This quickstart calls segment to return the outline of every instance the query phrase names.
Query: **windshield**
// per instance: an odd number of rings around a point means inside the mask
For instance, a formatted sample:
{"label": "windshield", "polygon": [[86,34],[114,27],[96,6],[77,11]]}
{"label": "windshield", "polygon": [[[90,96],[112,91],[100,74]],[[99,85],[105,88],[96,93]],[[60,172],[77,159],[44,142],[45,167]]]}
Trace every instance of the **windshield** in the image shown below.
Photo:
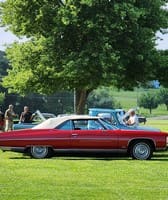
{"label": "windshield", "polygon": [[116,115],[117,118],[119,123],[123,125],[124,123],[125,125],[124,121],[124,117],[123,119],[124,115],[122,115],[122,114],[117,112]]}
{"label": "windshield", "polygon": [[98,120],[100,121],[100,122],[106,129],[111,130],[117,130],[118,128],[110,123],[109,121],[102,118]]}

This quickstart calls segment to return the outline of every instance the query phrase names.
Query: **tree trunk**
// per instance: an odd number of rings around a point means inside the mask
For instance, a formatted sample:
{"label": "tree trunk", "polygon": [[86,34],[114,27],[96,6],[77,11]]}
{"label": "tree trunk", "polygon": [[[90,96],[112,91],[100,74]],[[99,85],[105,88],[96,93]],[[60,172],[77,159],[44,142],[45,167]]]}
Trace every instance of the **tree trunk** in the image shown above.
{"label": "tree trunk", "polygon": [[166,104],[167,112],[168,110],[168,104]]}
{"label": "tree trunk", "polygon": [[85,113],[85,109],[86,101],[88,96],[91,91],[92,90],[80,89],[82,90],[77,90],[75,91],[76,95],[76,114],[83,114]]}

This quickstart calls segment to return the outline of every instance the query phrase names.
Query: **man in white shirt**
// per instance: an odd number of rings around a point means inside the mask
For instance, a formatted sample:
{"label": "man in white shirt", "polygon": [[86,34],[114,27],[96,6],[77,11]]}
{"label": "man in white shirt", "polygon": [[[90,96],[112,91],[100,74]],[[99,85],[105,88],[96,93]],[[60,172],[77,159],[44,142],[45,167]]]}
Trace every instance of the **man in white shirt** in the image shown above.
{"label": "man in white shirt", "polygon": [[138,118],[136,114],[135,115],[135,110],[131,109],[129,113],[129,118],[127,122],[125,123],[128,125],[134,126],[138,126],[139,124]]}

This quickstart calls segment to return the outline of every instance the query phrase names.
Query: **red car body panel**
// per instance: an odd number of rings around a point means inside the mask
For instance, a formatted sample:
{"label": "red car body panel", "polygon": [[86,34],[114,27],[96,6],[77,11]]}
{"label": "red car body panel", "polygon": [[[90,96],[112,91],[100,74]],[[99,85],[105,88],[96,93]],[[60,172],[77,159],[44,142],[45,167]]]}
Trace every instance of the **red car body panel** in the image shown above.
{"label": "red car body panel", "polygon": [[122,148],[127,148],[129,144],[132,140],[148,140],[152,141],[156,149],[162,149],[166,148],[166,136],[168,136],[168,134],[163,132],[152,132],[141,130],[120,130],[119,139],[119,147]]}
{"label": "red car body panel", "polygon": [[26,129],[28,130],[11,131],[13,132],[2,134],[4,135],[0,135],[0,146],[17,147],[25,147],[25,148],[30,146],[37,145],[51,146],[59,148],[70,148],[70,131],[64,131],[49,129],[40,130],[36,130]]}
{"label": "red car body panel", "polygon": [[71,146],[72,148],[93,149],[108,149],[112,148],[113,149],[117,149],[118,147],[118,136],[116,132],[116,130],[111,131],[107,130],[83,130],[85,131],[78,130],[74,130],[71,136]]}

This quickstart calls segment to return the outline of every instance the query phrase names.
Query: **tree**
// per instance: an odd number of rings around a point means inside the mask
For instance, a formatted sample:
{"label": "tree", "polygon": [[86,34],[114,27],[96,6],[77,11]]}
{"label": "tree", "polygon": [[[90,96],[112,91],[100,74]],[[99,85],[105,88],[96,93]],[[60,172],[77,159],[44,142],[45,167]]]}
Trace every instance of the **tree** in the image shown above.
{"label": "tree", "polygon": [[160,50],[158,53],[158,55],[155,60],[155,66],[156,64],[155,70],[156,68],[155,73],[158,79],[162,86],[168,87],[168,83],[167,79],[168,75],[168,50]]}
{"label": "tree", "polygon": [[[0,52],[0,82],[1,82],[3,77],[7,75],[7,69],[9,69],[9,66],[8,61],[5,56],[6,56],[5,52],[1,51]],[[0,91],[2,92],[6,92],[6,90],[0,83]]]}
{"label": "tree", "polygon": [[[9,67],[7,59],[5,57],[5,52],[1,51],[0,52],[0,81],[2,80],[3,76],[7,75],[7,70]],[[2,109],[2,105],[4,101],[5,97],[5,90],[6,92],[5,88],[3,88],[0,84],[0,108],[1,106],[0,110]]]}
{"label": "tree", "polygon": [[19,0],[15,1],[11,0],[7,0],[1,3],[1,10],[2,24],[7,26],[12,32],[19,36],[26,36],[30,40],[21,44],[15,43],[7,51],[7,55],[13,68],[9,71],[8,76],[4,78],[3,85],[11,91],[19,93],[24,93],[35,92],[49,94],[61,89],[76,90],[77,113],[83,113],[86,100],[91,91],[101,85],[113,85],[119,88],[124,88],[131,89],[140,81],[142,82],[152,77],[154,70],[151,57],[156,53],[155,46],[155,32],[163,28],[167,28],[167,10],[162,8],[165,4],[167,0],[121,0],[60,0],[28,0]]}
{"label": "tree", "polygon": [[0,52],[0,77],[7,75],[7,69],[9,68],[8,61],[5,57],[5,52],[1,51]]}
{"label": "tree", "polygon": [[119,108],[122,106],[117,102],[116,102],[112,95],[109,94],[109,91],[107,91],[107,88],[99,88],[95,90],[90,93],[89,98],[88,96],[87,104],[89,108],[93,107],[102,108]]}
{"label": "tree", "polygon": [[161,89],[160,90],[158,94],[159,101],[161,104],[165,104],[168,111],[168,89],[167,88],[163,88]]}
{"label": "tree", "polygon": [[147,109],[149,109],[150,114],[152,113],[152,109],[154,109],[158,107],[158,102],[159,104],[157,96],[155,93],[148,92],[148,93],[143,94],[139,97],[138,101],[138,105],[141,107],[143,107]]}
{"label": "tree", "polygon": [[4,101],[5,97],[5,94],[0,92],[0,111],[2,109],[1,106]]}

